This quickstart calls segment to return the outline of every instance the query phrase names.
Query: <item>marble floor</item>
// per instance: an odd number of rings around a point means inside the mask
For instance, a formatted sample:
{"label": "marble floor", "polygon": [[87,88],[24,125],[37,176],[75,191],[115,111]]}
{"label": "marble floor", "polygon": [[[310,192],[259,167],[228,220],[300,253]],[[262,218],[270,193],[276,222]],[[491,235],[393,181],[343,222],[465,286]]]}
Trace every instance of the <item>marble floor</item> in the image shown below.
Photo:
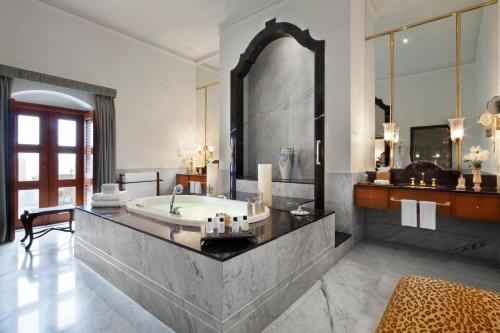
{"label": "marble floor", "polygon": [[[27,254],[18,241],[0,246],[0,332],[27,332],[31,333],[54,332],[173,332],[170,329],[79,261],[73,257],[73,236],[59,232],[52,232],[38,240],[34,241],[31,252]],[[312,288],[267,328],[264,332],[373,332],[395,286],[401,275],[415,273],[442,278],[500,292],[500,269],[483,262],[454,255],[378,242],[366,241],[355,247]]]}

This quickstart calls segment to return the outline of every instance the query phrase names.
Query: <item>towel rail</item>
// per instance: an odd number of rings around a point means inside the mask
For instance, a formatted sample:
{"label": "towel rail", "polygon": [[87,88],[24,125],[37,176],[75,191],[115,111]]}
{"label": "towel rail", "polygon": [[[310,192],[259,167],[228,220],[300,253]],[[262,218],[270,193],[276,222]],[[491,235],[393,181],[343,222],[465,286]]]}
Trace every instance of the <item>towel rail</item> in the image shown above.
{"label": "towel rail", "polygon": [[[443,203],[437,203],[436,201],[436,205],[438,206],[442,206],[449,207],[451,206],[451,203],[448,201]],[[392,198],[391,196],[390,201],[395,202],[400,202],[403,200],[395,199],[393,196]],[[419,202],[418,200],[417,202]]]}

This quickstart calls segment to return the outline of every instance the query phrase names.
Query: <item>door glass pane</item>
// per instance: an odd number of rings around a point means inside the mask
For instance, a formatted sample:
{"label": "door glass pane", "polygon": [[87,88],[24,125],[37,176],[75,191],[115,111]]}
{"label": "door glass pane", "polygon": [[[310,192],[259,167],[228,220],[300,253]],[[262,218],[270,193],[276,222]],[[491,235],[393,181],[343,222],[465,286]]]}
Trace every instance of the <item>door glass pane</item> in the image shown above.
{"label": "door glass pane", "polygon": [[72,179],[76,179],[76,154],[66,153],[59,153],[58,156],[58,173],[59,177],[58,178],[59,180]]}
{"label": "door glass pane", "polygon": [[23,144],[38,145],[40,142],[40,121],[39,117],[32,116],[18,115],[18,144]]}
{"label": "door glass pane", "polygon": [[39,190],[37,189],[32,189],[28,190],[19,190],[18,193],[18,217],[22,214],[25,209],[30,209],[39,208]]}
{"label": "door glass pane", "polygon": [[39,172],[40,168],[39,163],[39,153],[18,153],[18,181],[39,181]]}
{"label": "door glass pane", "polygon": [[76,121],[71,120],[59,119],[58,122],[58,145],[61,146],[68,146],[75,147],[76,145]]}
{"label": "door glass pane", "polygon": [[76,187],[60,187],[58,190],[58,204],[61,205],[75,205],[76,201]]}

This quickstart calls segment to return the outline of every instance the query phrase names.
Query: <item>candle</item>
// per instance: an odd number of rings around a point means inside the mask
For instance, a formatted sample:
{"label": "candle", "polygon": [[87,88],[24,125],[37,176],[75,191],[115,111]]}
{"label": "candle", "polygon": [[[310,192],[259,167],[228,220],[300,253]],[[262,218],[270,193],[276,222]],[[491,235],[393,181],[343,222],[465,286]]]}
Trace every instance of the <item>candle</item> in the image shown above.
{"label": "candle", "polygon": [[272,207],[272,164],[258,164],[258,190],[263,196],[264,204],[269,207]]}
{"label": "candle", "polygon": [[211,190],[211,195],[215,195],[218,194],[218,177],[219,171],[218,164],[215,164],[211,163],[207,165],[207,195],[210,195],[210,188]]}

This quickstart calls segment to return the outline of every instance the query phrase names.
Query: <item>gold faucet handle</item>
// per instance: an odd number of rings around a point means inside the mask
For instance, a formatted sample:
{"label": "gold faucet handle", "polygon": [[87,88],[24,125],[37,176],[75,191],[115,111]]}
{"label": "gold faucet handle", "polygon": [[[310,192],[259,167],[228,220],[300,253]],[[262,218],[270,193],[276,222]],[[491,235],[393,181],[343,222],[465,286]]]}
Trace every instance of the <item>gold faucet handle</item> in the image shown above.
{"label": "gold faucet handle", "polygon": [[410,179],[411,181],[411,185],[414,186],[415,186],[415,177],[411,177]]}
{"label": "gold faucet handle", "polygon": [[432,178],[432,182],[431,186],[434,187],[436,187],[436,178]]}

